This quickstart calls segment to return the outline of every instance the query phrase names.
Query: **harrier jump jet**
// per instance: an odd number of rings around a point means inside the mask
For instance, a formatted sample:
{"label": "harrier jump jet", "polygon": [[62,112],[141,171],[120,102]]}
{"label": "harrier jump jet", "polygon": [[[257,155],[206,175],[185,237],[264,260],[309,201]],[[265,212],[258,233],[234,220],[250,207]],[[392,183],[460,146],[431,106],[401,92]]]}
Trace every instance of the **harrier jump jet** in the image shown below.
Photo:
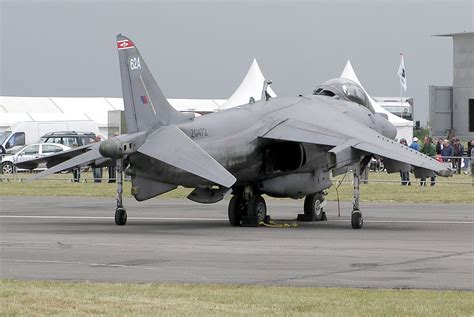
{"label": "harrier jump jet", "polygon": [[99,166],[111,160],[116,161],[118,184],[115,218],[116,225],[124,225],[128,218],[122,199],[122,187],[123,171],[131,177],[133,196],[140,202],[182,186],[194,189],[187,198],[200,203],[216,203],[230,192],[233,196],[228,205],[228,217],[231,225],[257,225],[266,218],[267,210],[263,194],[275,197],[304,198],[304,213],[298,217],[303,221],[321,221],[325,189],[332,185],[330,174],[337,175],[352,170],[354,175],[353,204],[351,223],[353,228],[358,229],[364,224],[359,206],[359,177],[373,155],[382,157],[389,173],[414,169],[416,178],[436,175],[449,176],[452,172],[444,165],[395,141],[396,129],[381,115],[374,112],[364,91],[353,81],[341,78],[328,81],[319,87],[309,96],[271,98],[263,92],[265,98],[261,101],[196,118],[173,109],[161,91],[134,43],[124,35],[117,35],[117,44],[128,134],[121,135],[102,142],[81,147],[42,159],[27,162],[22,165],[30,167],[42,160],[47,162],[50,168],[34,177],[38,178],[77,166],[86,165]]}

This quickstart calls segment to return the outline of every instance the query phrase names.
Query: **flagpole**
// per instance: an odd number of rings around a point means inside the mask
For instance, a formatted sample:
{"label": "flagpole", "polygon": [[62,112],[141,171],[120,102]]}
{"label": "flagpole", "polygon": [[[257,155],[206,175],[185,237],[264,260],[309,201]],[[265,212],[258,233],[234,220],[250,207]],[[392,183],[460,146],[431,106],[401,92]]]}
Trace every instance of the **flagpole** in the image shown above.
{"label": "flagpole", "polygon": [[402,102],[403,96],[403,87],[401,83],[400,84],[400,106],[401,116],[402,118],[403,100]]}
{"label": "flagpole", "polygon": [[[401,80],[400,82],[400,108],[401,110],[400,117],[402,117],[403,101],[402,102],[403,96],[403,86]],[[403,59],[403,53],[400,53],[401,59]]]}

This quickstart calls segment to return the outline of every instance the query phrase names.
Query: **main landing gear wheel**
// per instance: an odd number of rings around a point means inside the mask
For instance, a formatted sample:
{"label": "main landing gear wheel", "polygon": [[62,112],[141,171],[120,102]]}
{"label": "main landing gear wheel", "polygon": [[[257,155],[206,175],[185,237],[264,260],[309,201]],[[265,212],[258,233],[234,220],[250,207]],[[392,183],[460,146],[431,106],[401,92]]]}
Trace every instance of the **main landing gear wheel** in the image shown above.
{"label": "main landing gear wheel", "polygon": [[326,221],[326,216],[323,210],[322,204],[325,200],[323,192],[318,192],[313,194],[307,195],[304,202],[304,214],[298,214],[297,220],[305,222],[320,221]]}
{"label": "main landing gear wheel", "polygon": [[115,214],[115,221],[116,225],[125,225],[127,221],[127,213],[125,209],[126,208],[120,208],[120,207],[116,209]]}
{"label": "main landing gear wheel", "polygon": [[239,194],[233,196],[229,204],[228,211],[228,215],[229,221],[232,226],[259,226],[260,222],[265,222],[267,219],[267,209],[265,201],[261,195],[257,195],[253,196],[249,199],[245,198]]}
{"label": "main landing gear wheel", "polygon": [[351,216],[351,224],[353,229],[358,229],[362,228],[363,224],[363,220],[362,213],[358,210],[353,210]]}
{"label": "main landing gear wheel", "polygon": [[258,225],[259,224],[265,221],[267,214],[267,210],[265,201],[261,195],[255,195],[248,201],[247,215],[256,219]]}
{"label": "main landing gear wheel", "polygon": [[228,210],[228,217],[229,221],[232,226],[240,226],[241,221],[243,213],[244,214],[246,214],[246,210],[247,206],[245,203],[245,201],[242,197],[238,195],[234,195],[230,201],[229,203]]}

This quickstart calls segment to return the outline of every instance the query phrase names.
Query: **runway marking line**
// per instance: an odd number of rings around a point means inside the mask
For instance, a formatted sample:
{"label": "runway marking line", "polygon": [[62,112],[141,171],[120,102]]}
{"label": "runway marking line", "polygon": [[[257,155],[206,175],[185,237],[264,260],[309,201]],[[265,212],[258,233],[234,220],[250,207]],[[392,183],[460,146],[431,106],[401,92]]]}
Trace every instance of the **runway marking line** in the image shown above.
{"label": "runway marking line", "polygon": [[163,269],[161,268],[141,266],[127,265],[116,264],[96,263],[92,263],[77,261],[70,261],[48,260],[34,260],[12,259],[1,259],[0,257],[0,261],[5,262],[28,263],[33,263],[56,264],[71,264],[86,265],[94,267],[106,267],[129,268],[137,268],[149,270],[155,270],[162,271]]}
{"label": "runway marking line", "polygon": [[[45,216],[23,215],[0,215],[0,218],[13,218],[36,219],[94,219],[109,220],[114,218],[112,216],[108,217],[102,216]],[[363,220],[367,223],[415,223],[438,224],[474,224],[474,221],[448,221],[426,220],[367,220]],[[130,220],[160,220],[164,221],[168,220],[177,221],[226,221],[229,219],[221,218],[210,218],[188,217],[184,218],[172,217],[129,217]],[[347,222],[347,219],[333,219],[326,222]]]}

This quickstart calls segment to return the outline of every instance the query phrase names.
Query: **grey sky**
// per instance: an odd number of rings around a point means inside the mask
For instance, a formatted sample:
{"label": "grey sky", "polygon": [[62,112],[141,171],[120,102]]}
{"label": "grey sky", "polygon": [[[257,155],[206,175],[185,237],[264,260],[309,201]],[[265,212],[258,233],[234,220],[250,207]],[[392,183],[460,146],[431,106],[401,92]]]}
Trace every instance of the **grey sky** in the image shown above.
{"label": "grey sky", "polygon": [[22,96],[121,96],[117,53],[115,47],[115,35],[121,32],[134,40],[162,89],[169,98],[227,98],[235,90],[245,74],[253,58],[257,58],[266,77],[274,81],[273,87],[279,95],[292,95],[311,92],[316,85],[339,75],[349,57],[366,90],[373,96],[399,96],[400,88],[397,74],[400,51],[405,54],[408,88],[407,95],[415,97],[415,118],[423,122],[427,120],[428,98],[428,85],[452,85],[452,40],[430,35],[474,30],[474,0],[446,1],[185,1],[1,1],[1,63],[0,94]]}

